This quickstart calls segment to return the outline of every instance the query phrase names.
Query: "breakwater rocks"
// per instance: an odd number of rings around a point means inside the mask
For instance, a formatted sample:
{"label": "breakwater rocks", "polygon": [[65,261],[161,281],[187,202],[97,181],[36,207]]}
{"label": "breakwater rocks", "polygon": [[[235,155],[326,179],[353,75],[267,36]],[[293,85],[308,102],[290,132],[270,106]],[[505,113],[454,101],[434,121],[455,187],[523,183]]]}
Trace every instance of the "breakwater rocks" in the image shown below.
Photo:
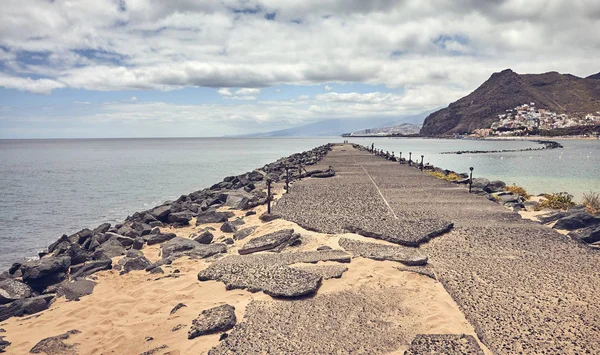
{"label": "breakwater rocks", "polygon": [[[15,316],[33,314],[47,309],[56,298],[63,296],[75,300],[92,292],[96,284],[84,278],[100,271],[115,269],[125,274],[134,270],[144,270],[150,273],[164,273],[160,266],[171,263],[177,257],[205,258],[226,252],[226,243],[215,243],[208,229],[194,239],[181,238],[172,233],[164,233],[161,228],[175,228],[188,226],[194,218],[197,226],[207,223],[223,223],[221,230],[228,233],[236,233],[236,239],[242,239],[253,233],[253,229],[236,230],[245,223],[242,219],[229,222],[233,212],[218,212],[217,208],[226,207],[237,210],[246,210],[267,203],[270,198],[264,191],[269,182],[289,181],[317,174],[334,175],[333,170],[315,170],[308,172],[305,167],[316,164],[331,150],[331,145],[325,145],[302,153],[294,154],[242,175],[227,177],[220,182],[208,188],[194,192],[145,211],[137,212],[115,225],[104,223],[93,229],[84,229],[71,235],[63,235],[41,252],[38,260],[14,263],[10,269],[0,273],[0,322]],[[139,251],[147,246],[159,244],[163,259],[153,264]],[[122,257],[117,264],[113,264],[113,257]],[[320,282],[320,277],[313,276],[315,285]],[[307,273],[300,270],[290,269],[291,272]],[[288,242],[297,235],[290,236]]]}
{"label": "breakwater rocks", "polygon": [[521,152],[531,151],[551,149],[558,149],[564,147],[559,143],[554,141],[540,140],[533,141],[540,144],[544,147],[536,148],[513,149],[503,150],[488,150],[484,151],[480,150],[466,151],[460,151],[442,152],[439,154],[475,154],[498,153]]}

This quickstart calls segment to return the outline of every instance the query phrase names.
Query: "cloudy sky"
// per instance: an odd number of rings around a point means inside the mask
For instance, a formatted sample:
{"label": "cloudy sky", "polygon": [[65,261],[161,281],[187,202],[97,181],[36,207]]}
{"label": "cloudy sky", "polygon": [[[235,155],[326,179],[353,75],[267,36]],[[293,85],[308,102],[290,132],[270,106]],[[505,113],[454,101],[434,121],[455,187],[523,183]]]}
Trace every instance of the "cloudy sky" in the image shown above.
{"label": "cloudy sky", "polygon": [[445,105],[472,91],[494,72],[509,68],[521,73],[556,71],[584,76],[600,72],[600,0],[264,0],[1,0],[0,23],[0,138],[35,137],[136,137],[159,136],[217,136],[279,129],[330,118],[352,119],[407,116]]}

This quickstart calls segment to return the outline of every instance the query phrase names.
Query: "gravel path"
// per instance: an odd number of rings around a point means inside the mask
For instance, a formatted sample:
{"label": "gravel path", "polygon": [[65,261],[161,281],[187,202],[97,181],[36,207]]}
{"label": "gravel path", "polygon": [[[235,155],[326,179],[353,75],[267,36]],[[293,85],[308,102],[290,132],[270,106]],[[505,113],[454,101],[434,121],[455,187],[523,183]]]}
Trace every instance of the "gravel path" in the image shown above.
{"label": "gravel path", "polygon": [[[320,164],[325,167],[331,165],[336,172],[336,177],[324,179],[308,179],[294,183],[289,193],[280,200],[275,208],[276,213],[307,228],[326,233],[338,233],[348,230],[348,226],[366,230],[374,237],[407,245],[421,245],[420,250],[428,257],[437,277],[459,305],[485,344],[496,354],[600,354],[600,256],[597,252],[570,240],[549,228],[528,220],[480,196],[468,193],[464,187],[430,177],[416,169],[380,158],[346,145],[337,147]],[[450,232],[436,237],[448,223],[454,226]]]}

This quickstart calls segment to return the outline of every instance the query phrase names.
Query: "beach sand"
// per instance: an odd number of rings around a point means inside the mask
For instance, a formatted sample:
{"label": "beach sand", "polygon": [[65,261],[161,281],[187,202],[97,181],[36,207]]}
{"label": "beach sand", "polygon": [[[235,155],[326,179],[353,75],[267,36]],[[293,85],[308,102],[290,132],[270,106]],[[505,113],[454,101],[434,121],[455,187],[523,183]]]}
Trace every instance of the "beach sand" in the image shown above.
{"label": "beach sand", "polygon": [[[243,321],[246,308],[252,301],[262,301],[274,305],[291,301],[275,299],[261,292],[253,293],[243,290],[226,290],[224,283],[213,281],[198,282],[197,273],[208,266],[211,260],[194,260],[184,257],[164,267],[165,275],[150,274],[144,271],[133,271],[123,276],[115,269],[97,273],[89,278],[98,282],[93,293],[76,301],[70,301],[60,298],[46,311],[24,318],[12,318],[0,324],[6,331],[5,338],[13,344],[5,350],[7,354],[26,354],[39,340],[75,329],[81,331],[63,342],[67,344],[78,344],[75,348],[78,354],[138,354],[158,348],[155,354],[191,354],[206,353],[219,343],[220,334],[204,335],[188,341],[187,333],[192,322],[203,310],[226,303],[235,306],[238,323]],[[402,330],[394,353],[402,354],[416,334],[470,334],[477,338],[473,328],[467,321],[456,304],[440,283],[432,278],[411,272],[398,270],[399,263],[388,261],[378,261],[357,257],[347,264],[348,269],[341,278],[324,280],[314,299],[347,291],[369,293],[385,300],[390,306],[390,314],[373,315],[382,317]],[[293,250],[314,250],[319,246],[326,245],[339,250],[338,240],[341,235],[329,235],[308,231],[293,223],[280,219],[265,224],[257,217],[266,210],[266,205],[255,208],[257,215],[245,217],[246,226],[257,226],[257,230],[249,237],[232,245],[226,253],[235,255],[240,247],[253,237],[286,228],[292,228],[302,236],[302,245]],[[193,219],[190,227],[164,230],[185,237],[208,226],[214,227],[215,241],[231,236],[219,231],[219,224],[196,226]],[[143,248],[144,255],[152,261],[160,260],[158,245]],[[187,305],[171,315],[171,311],[179,302]],[[367,239],[357,235],[344,233],[345,237],[363,240]],[[369,242],[388,244],[370,238]],[[275,196],[282,196],[280,185]],[[246,211],[234,211],[239,217]],[[329,261],[318,265],[338,264]],[[319,307],[319,302],[306,304]]]}

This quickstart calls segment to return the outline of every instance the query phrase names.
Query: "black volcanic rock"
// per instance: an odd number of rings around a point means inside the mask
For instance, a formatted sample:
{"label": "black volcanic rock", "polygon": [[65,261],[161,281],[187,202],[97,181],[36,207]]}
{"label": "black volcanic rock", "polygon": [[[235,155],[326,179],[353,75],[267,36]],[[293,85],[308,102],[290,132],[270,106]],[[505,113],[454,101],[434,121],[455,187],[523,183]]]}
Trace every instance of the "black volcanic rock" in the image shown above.
{"label": "black volcanic rock", "polygon": [[536,107],[547,109],[560,113],[595,112],[600,110],[600,84],[595,75],[584,79],[572,75],[553,72],[541,74],[531,74],[521,75],[507,69],[499,73],[495,73],[475,91],[444,108],[429,115],[425,120],[420,133],[428,136],[445,135],[457,133],[461,134],[481,128],[489,128],[491,124],[497,120],[498,115],[525,103],[535,102]]}

